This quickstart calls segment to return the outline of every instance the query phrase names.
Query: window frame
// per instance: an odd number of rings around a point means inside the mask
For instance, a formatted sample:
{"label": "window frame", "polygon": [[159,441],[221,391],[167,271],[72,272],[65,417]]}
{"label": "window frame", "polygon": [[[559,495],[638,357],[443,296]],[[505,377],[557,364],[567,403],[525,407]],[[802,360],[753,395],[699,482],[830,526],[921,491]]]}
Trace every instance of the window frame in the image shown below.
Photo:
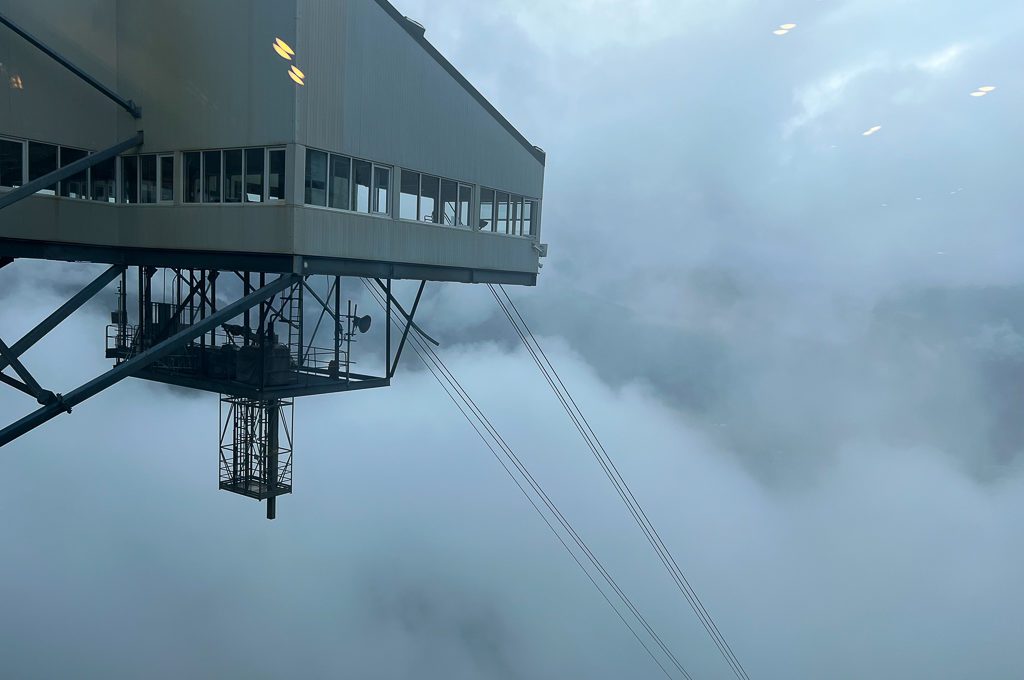
{"label": "window frame", "polygon": [[[347,213],[371,216],[379,218],[398,219],[392,215],[392,209],[395,204],[394,194],[396,185],[394,181],[396,166],[357,157],[341,152],[332,152],[312,147],[305,147],[305,156],[301,165],[303,173],[303,200],[300,205]],[[310,152],[326,155],[325,192],[325,200],[323,204],[311,203],[306,200],[306,188],[308,175],[306,158]],[[348,159],[348,208],[335,207],[331,205],[331,187],[332,169],[335,159]],[[357,210],[357,187],[355,177],[355,165],[356,161],[369,164],[370,168],[370,179],[367,211]],[[377,174],[378,168],[388,171],[387,204],[385,211],[374,211],[378,191]]]}
{"label": "window frame", "polygon": [[[62,198],[68,198],[74,200],[90,200],[91,192],[91,168],[87,168],[83,173],[85,177],[84,188],[84,192],[78,196],[64,195],[65,183],[72,178],[63,179],[57,182],[55,196]],[[76,162],[91,155],[92,151],[75,146],[56,144],[58,150],[57,161],[57,168],[64,168],[63,157],[65,149],[84,152],[84,155],[72,162]]]}
{"label": "window frame", "polygon": [[[264,203],[284,203],[287,199],[287,189],[288,185],[287,178],[287,148],[284,146],[268,146],[264,147],[265,155],[265,180]],[[281,198],[270,199],[270,162],[271,152],[279,151],[283,154],[284,160],[284,168],[282,172],[281,188],[283,194]]]}
{"label": "window frame", "polygon": [[[474,193],[474,189],[473,185],[462,182],[457,182],[457,204],[456,227],[472,229],[471,221],[473,213]],[[463,216],[462,211],[464,203],[462,198],[463,189],[468,190],[468,201],[464,204],[466,205],[467,215]]]}
{"label": "window frame", "polygon": [[[173,153],[156,153],[157,170],[156,175],[156,199],[155,204],[175,204],[176,190],[175,154]],[[163,160],[169,157],[171,160],[171,198],[166,200],[161,198],[163,189]]]}
{"label": "window frame", "polygon": [[21,150],[20,156],[21,158],[21,175],[19,184],[14,187],[0,186],[0,191],[10,191],[23,186],[27,183],[28,171],[28,140],[4,136],[0,136],[0,141],[14,142],[20,144]]}
{"label": "window frame", "polygon": [[[525,194],[516,194],[512,192],[481,186],[479,205],[476,213],[477,219],[481,219],[480,212],[485,202],[483,196],[485,192],[492,192],[492,217],[490,229],[475,229],[480,232],[528,238],[536,240],[539,229],[539,219],[541,199],[531,197]],[[507,199],[507,213],[504,226],[502,231],[498,231],[498,195],[504,195]],[[532,204],[530,211],[530,233],[526,233],[525,208],[528,203]]]}

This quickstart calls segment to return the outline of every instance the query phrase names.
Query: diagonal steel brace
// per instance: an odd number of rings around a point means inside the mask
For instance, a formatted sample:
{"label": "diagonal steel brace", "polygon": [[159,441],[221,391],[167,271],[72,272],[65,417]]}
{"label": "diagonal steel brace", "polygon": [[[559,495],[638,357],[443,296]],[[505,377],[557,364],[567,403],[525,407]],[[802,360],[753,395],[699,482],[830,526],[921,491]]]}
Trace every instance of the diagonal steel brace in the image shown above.
{"label": "diagonal steel brace", "polygon": [[126,378],[133,376],[146,367],[183,347],[193,340],[294,284],[301,277],[288,273],[250,294],[226,306],[199,322],[162,341],[103,374],[62,396],[0,431],[0,448],[6,444],[79,404]]}

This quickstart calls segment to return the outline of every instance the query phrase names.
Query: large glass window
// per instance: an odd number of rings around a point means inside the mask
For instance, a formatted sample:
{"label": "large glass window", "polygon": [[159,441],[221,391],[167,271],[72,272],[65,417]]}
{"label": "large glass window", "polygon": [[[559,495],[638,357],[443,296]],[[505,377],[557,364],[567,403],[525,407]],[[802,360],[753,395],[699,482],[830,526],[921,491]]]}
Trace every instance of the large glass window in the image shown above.
{"label": "large glass window", "polygon": [[420,174],[402,169],[401,176],[401,182],[399,212],[400,219],[418,220],[418,215],[417,211],[420,179]]}
{"label": "large glass window", "polygon": [[420,205],[419,209],[421,221],[438,223],[439,178],[427,175],[421,175],[421,184]]}
{"label": "large glass window", "polygon": [[92,200],[112,203],[116,201],[116,157],[112,157],[95,165],[91,169],[91,196]]}
{"label": "large glass window", "polygon": [[370,212],[371,182],[371,169],[372,165],[369,161],[353,160],[353,209],[360,212]]}
{"label": "large glass window", "polygon": [[[65,197],[76,198],[87,198],[88,194],[88,170],[84,170],[65,179],[60,182],[60,195]],[[60,147],[60,166],[65,167],[71,164],[86,157],[89,153],[84,150],[65,147]]]}
{"label": "large glass window", "polygon": [[250,148],[245,150],[244,158],[245,168],[245,202],[262,202],[265,188],[265,148]]}
{"label": "large glass window", "polygon": [[313,205],[326,206],[326,195],[328,155],[324,152],[307,149],[305,163],[306,167],[305,180],[305,203]]}
{"label": "large glass window", "polygon": [[286,170],[285,149],[270,149],[268,153],[268,158],[269,162],[267,175],[268,179],[268,201],[279,201],[285,199],[285,174]]}
{"label": "large glass window", "polygon": [[530,236],[534,236],[534,222],[536,214],[537,205],[537,201],[528,199],[524,202],[523,225],[523,235]]}
{"label": "large glass window", "polygon": [[481,188],[480,211],[480,220],[477,229],[495,231],[494,214],[494,206],[495,192],[491,189]]}
{"label": "large glass window", "polygon": [[139,156],[140,196],[140,203],[152,203],[156,202],[157,192],[157,160],[154,154],[145,155]]}
{"label": "large glass window", "polygon": [[221,171],[222,159],[222,155],[220,151],[207,151],[203,153],[203,175],[204,179],[203,190],[203,201],[209,203],[216,203],[221,201],[222,195],[222,175]]}
{"label": "large glass window", "polygon": [[159,196],[158,200],[162,202],[170,202],[174,200],[174,155],[161,155],[159,158],[160,183]]}
{"label": "large glass window", "polygon": [[139,157],[134,156],[124,156],[121,160],[122,169],[121,174],[121,202],[135,204],[139,202]]}
{"label": "large glass window", "polygon": [[441,218],[440,223],[447,225],[455,225],[457,221],[458,191],[458,184],[452,180],[442,179],[440,183],[440,196]]}
{"label": "large glass window", "polygon": [[329,207],[341,209],[350,209],[352,193],[351,180],[351,159],[345,156],[330,154],[329,192],[328,203]]}
{"label": "large glass window", "polygon": [[183,154],[183,201],[187,203],[197,203],[201,201],[202,178],[201,169],[201,164],[202,154],[199,152],[187,152]]}
{"label": "large glass window", "polygon": [[459,197],[458,226],[469,226],[471,215],[472,186],[461,184],[459,186]]}
{"label": "large glass window", "polygon": [[0,186],[9,187],[18,187],[23,184],[23,142],[0,139]]}
{"label": "large glass window", "polygon": [[387,214],[389,211],[389,203],[390,181],[391,172],[390,168],[378,166],[374,166],[373,189],[373,201],[372,210],[374,213]]}
{"label": "large glass window", "polygon": [[243,186],[243,153],[241,149],[223,151],[224,177],[224,202],[229,203],[237,203],[242,202]]}
{"label": "large glass window", "polygon": [[496,224],[495,231],[502,233],[509,233],[509,194],[500,192],[496,192]]}
{"label": "large glass window", "polygon": [[[29,142],[29,182],[56,170],[58,166],[58,146],[35,142]],[[37,192],[52,195],[56,193],[56,184]]]}
{"label": "large glass window", "polygon": [[510,208],[510,225],[508,234],[522,234],[522,224],[523,198],[520,196],[512,196]]}

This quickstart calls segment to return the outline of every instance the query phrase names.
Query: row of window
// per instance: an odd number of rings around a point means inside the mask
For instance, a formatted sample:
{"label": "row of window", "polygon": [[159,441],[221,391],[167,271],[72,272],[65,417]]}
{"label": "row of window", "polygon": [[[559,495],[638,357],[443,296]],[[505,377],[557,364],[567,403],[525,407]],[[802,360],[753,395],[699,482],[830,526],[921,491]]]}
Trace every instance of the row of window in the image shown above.
{"label": "row of window", "polygon": [[481,191],[480,216],[479,229],[494,232],[525,236],[536,235],[535,222],[538,216],[538,201],[520,196],[483,187]]}
{"label": "row of window", "polygon": [[401,192],[399,210],[399,218],[456,226],[470,226],[472,186],[454,181],[403,169],[401,175]]}
{"label": "row of window", "polygon": [[184,188],[183,199],[184,203],[228,203],[282,201],[285,197],[285,148],[251,148],[184,152],[182,156]]}
{"label": "row of window", "polygon": [[[92,152],[82,149],[39,142],[0,139],[0,186],[15,188],[88,156]],[[172,154],[146,154],[121,157],[121,201],[132,203],[151,203],[174,201],[174,158]],[[104,202],[117,202],[117,158],[110,158],[40,191],[41,193],[79,199],[89,199]]]}
{"label": "row of window", "polygon": [[[365,213],[392,214],[390,203],[392,168],[369,161],[307,148],[305,155],[305,204]],[[399,198],[397,208],[397,218],[454,226],[471,227],[473,186],[467,183],[402,169],[400,175]],[[538,215],[538,200],[482,187],[480,194],[479,221],[475,228],[484,231],[525,236],[535,235]]]}
{"label": "row of window", "polygon": [[[182,176],[184,184],[182,200],[186,203],[229,203],[282,201],[285,197],[285,148],[249,148],[183,152]],[[392,167],[308,148],[305,155],[305,204],[382,215],[392,215],[391,196]],[[39,192],[107,202],[117,201],[116,160],[121,162],[120,200],[125,203],[150,203],[173,202],[175,194],[175,159],[173,154],[142,154],[111,158]],[[398,218],[454,226],[471,227],[473,185],[402,169],[397,214]],[[87,156],[90,151],[38,142],[0,139],[0,187],[17,187]],[[477,230],[524,236],[535,236],[539,201],[499,190],[481,187]]]}
{"label": "row of window", "polygon": [[307,149],[305,157],[305,204],[366,213],[390,214],[390,200],[391,168],[368,161],[311,149]]}

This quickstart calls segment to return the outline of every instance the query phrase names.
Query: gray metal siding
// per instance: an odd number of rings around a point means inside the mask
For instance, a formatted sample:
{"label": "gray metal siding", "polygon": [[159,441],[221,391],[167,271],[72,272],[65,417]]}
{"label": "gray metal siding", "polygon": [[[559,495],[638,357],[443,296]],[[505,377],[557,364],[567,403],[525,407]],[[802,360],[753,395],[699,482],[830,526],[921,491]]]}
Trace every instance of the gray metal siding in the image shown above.
{"label": "gray metal siding", "polygon": [[291,215],[286,205],[239,205],[199,206],[145,205],[141,206],[113,205],[99,202],[48,197],[33,197],[5,209],[0,227],[0,239],[37,240],[97,246],[177,250],[271,253],[290,254],[293,249]]}
{"label": "gray metal siding", "polygon": [[[4,26],[0,26],[0,134],[93,149],[108,147],[115,143],[116,121],[121,116],[131,121],[130,115]],[[0,0],[0,11],[12,21],[42,40],[106,85],[116,89],[117,79],[116,28],[116,0],[47,0],[40,2],[27,2],[23,0]],[[13,85],[12,78],[20,79],[21,90]]]}
{"label": "gray metal siding", "polygon": [[[542,196],[543,165],[374,0],[299,0],[299,33],[310,78],[299,100],[300,112],[299,143],[535,197]],[[331,77],[329,83],[313,83],[318,74]]]}
{"label": "gray metal siding", "polygon": [[302,255],[388,261],[446,267],[455,267],[536,273],[538,269],[538,256],[531,239],[475,232],[462,228],[394,220],[366,215],[308,207],[297,208],[295,220],[295,252]]}
{"label": "gray metal siding", "polygon": [[441,267],[503,271],[536,274],[538,257],[530,239],[472,232],[465,229],[401,221],[318,208],[277,205],[115,205],[98,202],[37,196],[5,209],[0,224],[0,252],[3,238],[111,247],[209,252],[274,254],[390,262]]}
{"label": "gray metal siding", "polygon": [[[277,56],[271,45],[277,36],[291,43],[295,40],[295,3],[266,0],[122,0],[118,2],[117,31],[120,93],[135,100],[144,110],[140,125],[146,130],[146,149],[156,151],[290,143],[294,139],[296,87],[287,74],[289,63]],[[121,135],[126,136],[135,129],[132,119],[122,116]]]}

